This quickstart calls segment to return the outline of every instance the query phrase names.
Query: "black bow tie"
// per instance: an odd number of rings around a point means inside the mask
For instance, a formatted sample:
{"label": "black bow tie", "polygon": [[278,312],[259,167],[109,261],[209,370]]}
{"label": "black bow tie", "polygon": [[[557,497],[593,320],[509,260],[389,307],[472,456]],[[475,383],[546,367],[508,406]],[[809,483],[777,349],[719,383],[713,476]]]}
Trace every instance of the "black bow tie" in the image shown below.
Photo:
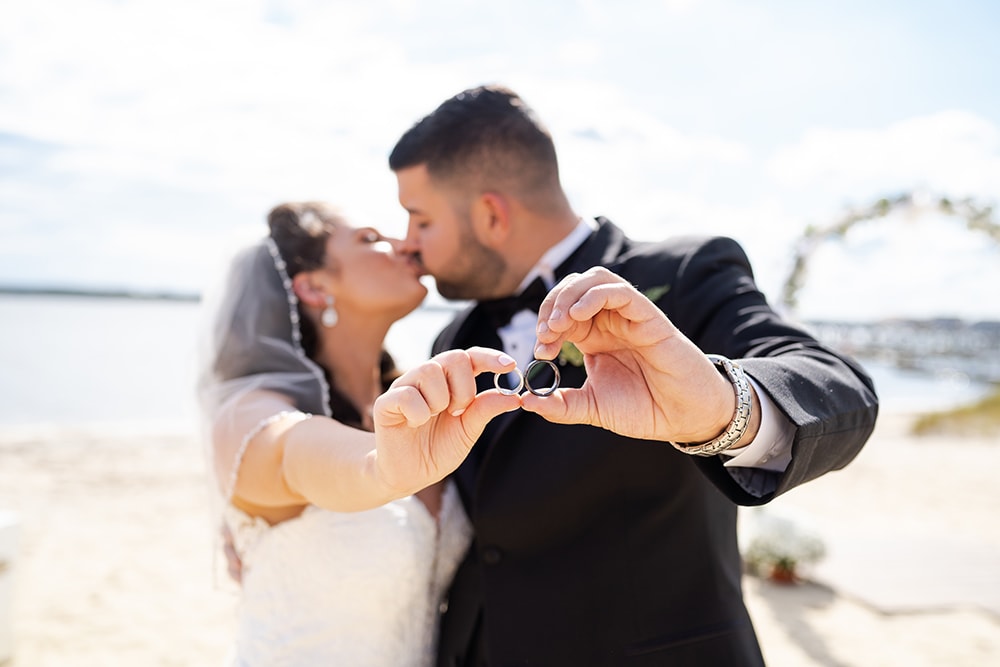
{"label": "black bow tie", "polygon": [[498,329],[508,324],[515,313],[524,310],[530,310],[537,313],[543,300],[549,291],[541,277],[534,280],[526,289],[519,294],[514,296],[479,302],[478,308],[491,321],[493,328]]}

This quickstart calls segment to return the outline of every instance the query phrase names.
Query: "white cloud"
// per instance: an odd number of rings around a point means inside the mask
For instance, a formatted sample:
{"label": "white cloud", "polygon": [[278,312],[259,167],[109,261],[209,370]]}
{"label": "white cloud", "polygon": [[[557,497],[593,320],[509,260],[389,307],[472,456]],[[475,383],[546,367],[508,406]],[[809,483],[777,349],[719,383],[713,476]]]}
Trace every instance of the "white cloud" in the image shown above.
{"label": "white cloud", "polygon": [[983,234],[969,232],[962,217],[936,214],[911,215],[900,211],[885,218],[859,223],[842,239],[825,243],[818,247],[810,261],[805,283],[799,295],[800,316],[809,319],[865,319],[948,316],[1000,319],[1000,300],[996,296],[996,285],[1000,285],[1000,246]]}
{"label": "white cloud", "polygon": [[562,42],[558,46],[556,52],[558,57],[561,62],[567,65],[578,66],[587,66],[596,64],[601,59],[603,47],[597,42],[592,40],[573,39]]}
{"label": "white cloud", "polygon": [[920,189],[928,189],[944,195],[1000,197],[1000,128],[988,120],[970,112],[954,110],[904,120],[880,129],[854,130],[826,128],[808,131],[799,143],[778,151],[768,165],[777,184],[790,189],[816,189],[828,193],[852,193],[862,196]]}
{"label": "white cloud", "polygon": [[[754,261],[760,284],[772,294],[785,275],[791,244],[806,223],[827,224],[845,205],[920,186],[948,195],[1000,196],[1000,134],[996,122],[960,109],[864,130],[831,127],[809,131],[795,144],[774,148],[749,132],[735,137],[708,130],[687,130],[666,103],[751,118],[734,100],[761,106],[814,64],[809,58],[786,62],[787,38],[803,49],[820,42],[819,56],[847,72],[835,35],[808,21],[786,37],[773,28],[771,8],[679,0],[613,5],[587,1],[554,3],[543,10],[561,18],[557,29],[517,25],[516,8],[481,10],[460,0],[423,4],[412,0],[248,2],[232,0],[118,3],[106,0],[11,4],[0,27],[0,133],[36,140],[29,171],[21,148],[3,151],[0,220],[6,237],[0,263],[5,275],[28,279],[54,264],[59,277],[99,283],[125,277],[138,285],[188,287],[199,274],[212,272],[218,247],[262,229],[265,211],[280,200],[310,197],[331,198],[354,217],[400,235],[404,226],[386,156],[398,134],[446,97],[477,82],[499,81],[514,86],[548,123],[556,138],[566,186],[580,214],[606,214],[639,239],[687,233],[723,233],[741,240]],[[497,40],[479,40],[466,20],[507,28],[524,27],[517,49]],[[718,49],[705,46],[720,35],[736,38]],[[759,39],[769,45],[763,52],[741,53]],[[38,230],[57,230],[58,239],[32,235]],[[741,77],[727,89],[735,62]]]}

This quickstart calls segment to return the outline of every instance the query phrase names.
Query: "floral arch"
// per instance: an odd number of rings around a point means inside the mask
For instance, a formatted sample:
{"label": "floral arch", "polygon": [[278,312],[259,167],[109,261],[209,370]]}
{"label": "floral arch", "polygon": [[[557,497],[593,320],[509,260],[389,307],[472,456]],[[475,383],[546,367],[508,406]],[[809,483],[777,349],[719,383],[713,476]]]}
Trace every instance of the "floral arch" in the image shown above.
{"label": "floral arch", "polygon": [[849,211],[842,219],[826,227],[808,226],[795,244],[791,270],[782,287],[781,304],[790,311],[794,311],[798,304],[798,294],[805,281],[809,259],[822,243],[842,239],[854,226],[864,222],[885,217],[896,210],[908,209],[918,214],[939,213],[962,219],[970,231],[985,233],[1000,245],[1000,224],[993,219],[993,207],[978,202],[971,198],[956,200],[945,197],[933,197],[914,192],[907,192],[890,198],[882,198],[866,207]]}

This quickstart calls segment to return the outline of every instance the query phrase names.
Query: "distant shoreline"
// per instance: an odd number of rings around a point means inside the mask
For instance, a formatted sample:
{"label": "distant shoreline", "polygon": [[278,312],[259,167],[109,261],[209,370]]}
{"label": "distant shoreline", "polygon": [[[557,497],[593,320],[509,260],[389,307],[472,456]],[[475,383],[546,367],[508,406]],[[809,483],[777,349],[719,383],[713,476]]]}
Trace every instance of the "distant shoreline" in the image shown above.
{"label": "distant shoreline", "polygon": [[[201,301],[201,294],[196,292],[179,292],[164,290],[143,290],[120,288],[90,288],[47,286],[28,286],[6,285],[0,284],[0,296],[4,295],[38,297],[69,297],[136,300],[149,301],[168,301],[196,303]],[[445,311],[454,312],[460,310],[463,305],[439,304],[422,304],[421,309],[432,311]]]}
{"label": "distant shoreline", "polygon": [[0,295],[33,296],[85,297],[120,299],[197,302],[202,298],[199,293],[173,292],[169,291],[99,288],[79,288],[48,286],[22,286],[0,285]]}
{"label": "distant shoreline", "polygon": [[[101,288],[54,286],[8,285],[0,284],[0,295],[28,296],[77,297],[160,301],[201,302],[201,294],[196,292],[182,292],[166,290],[148,290],[124,288]],[[1000,321],[988,318],[966,318],[950,316],[907,318],[894,317],[870,321],[806,320],[804,324],[829,328],[843,328],[881,326],[893,326],[946,329],[971,325],[980,328],[989,328],[994,332],[1000,328]],[[442,311],[460,311],[467,303],[465,302],[450,303],[426,303],[421,306],[421,310]]]}

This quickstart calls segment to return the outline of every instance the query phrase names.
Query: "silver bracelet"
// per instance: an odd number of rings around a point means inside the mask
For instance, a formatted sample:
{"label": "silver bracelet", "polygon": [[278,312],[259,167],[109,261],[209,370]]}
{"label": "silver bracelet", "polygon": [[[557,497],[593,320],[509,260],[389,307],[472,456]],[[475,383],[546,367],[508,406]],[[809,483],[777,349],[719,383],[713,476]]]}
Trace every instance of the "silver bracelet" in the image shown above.
{"label": "silver bracelet", "polygon": [[720,355],[708,354],[708,358],[727,375],[734,387],[737,401],[737,405],[734,417],[723,433],[713,440],[703,443],[670,443],[677,449],[687,454],[709,457],[715,455],[732,447],[742,438],[750,422],[752,407],[752,394],[749,382],[742,367],[738,364]]}

